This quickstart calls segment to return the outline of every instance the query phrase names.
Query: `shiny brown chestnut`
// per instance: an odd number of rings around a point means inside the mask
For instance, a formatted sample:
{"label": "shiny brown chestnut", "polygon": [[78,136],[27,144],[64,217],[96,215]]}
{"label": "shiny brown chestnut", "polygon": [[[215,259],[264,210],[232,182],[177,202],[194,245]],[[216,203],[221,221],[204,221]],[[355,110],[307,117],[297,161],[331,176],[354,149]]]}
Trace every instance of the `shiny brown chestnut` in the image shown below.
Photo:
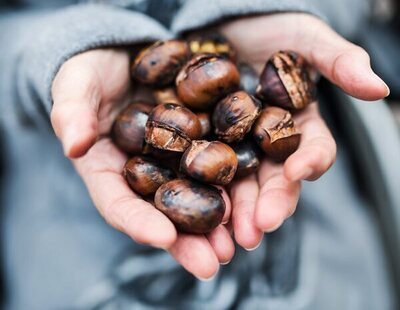
{"label": "shiny brown chestnut", "polygon": [[231,145],[237,156],[238,164],[237,170],[235,175],[235,179],[243,178],[255,172],[259,169],[261,158],[260,150],[257,146],[253,141],[249,139],[244,140],[239,142],[233,145]]}
{"label": "shiny brown chestnut", "polygon": [[238,164],[236,155],[233,149],[229,146],[221,142],[217,141],[195,140],[192,143],[184,153],[181,159],[180,168],[182,172],[195,179],[202,182],[221,185],[225,185],[231,182],[235,174]]}
{"label": "shiny brown chestnut", "polygon": [[171,169],[164,167],[159,164],[154,160],[150,158],[142,156],[135,156],[128,160],[125,165],[123,170],[123,174],[129,185],[133,190],[139,194],[144,196],[154,194],[159,187],[163,184],[175,178],[175,174]]}
{"label": "shiny brown chestnut", "polygon": [[253,134],[256,141],[261,148],[269,157],[275,161],[280,162],[284,161],[288,157],[297,150],[300,142],[301,135],[294,122],[290,113],[290,112],[278,107],[266,107],[261,113],[253,128]]}
{"label": "shiny brown chestnut", "polygon": [[114,142],[120,149],[127,153],[134,154],[141,154],[144,146],[145,127],[149,114],[154,106],[141,102],[134,102],[121,111],[114,122],[112,128],[111,135]]}
{"label": "shiny brown chestnut", "polygon": [[206,110],[210,108],[221,98],[238,88],[240,81],[240,76],[236,67],[232,62],[220,55],[216,54],[201,54],[192,58],[180,71],[176,79],[177,92],[179,97],[189,108],[199,110]]}
{"label": "shiny brown chestnut", "polygon": [[256,96],[263,100],[268,104],[279,106],[286,109],[295,110],[299,110],[305,108],[312,102],[316,100],[316,88],[315,84],[312,80],[310,74],[309,66],[303,57],[293,52],[285,51],[281,51],[274,54],[266,64],[261,74],[259,82],[256,92]]}
{"label": "shiny brown chestnut", "polygon": [[227,96],[219,102],[216,106],[212,116],[212,120],[216,135],[221,140],[228,143],[241,140],[251,129],[254,122],[260,113],[261,109],[261,105],[259,101],[245,92],[243,91],[237,91]]}
{"label": "shiny brown chestnut", "polygon": [[212,128],[211,123],[211,118],[209,113],[205,112],[200,112],[202,113],[196,113],[196,115],[198,118],[199,119],[202,130],[202,134],[201,137],[203,138],[207,136],[211,133]]}
{"label": "shiny brown chestnut", "polygon": [[179,98],[176,92],[175,87],[165,87],[167,88],[158,89],[154,89],[153,94],[154,98],[157,104],[174,103],[176,104],[183,105],[183,103]]}
{"label": "shiny brown chestnut", "polygon": [[145,137],[146,142],[152,146],[159,149],[180,152],[184,152],[187,147],[189,147],[191,140],[199,139],[201,136],[201,125],[196,115],[188,109],[177,104],[167,103],[155,107],[150,114],[146,124]]}
{"label": "shiny brown chestnut", "polygon": [[203,234],[211,231],[221,223],[224,215],[226,206],[220,191],[216,187],[185,179],[175,179],[161,186],[157,191],[155,195],[155,204],[156,208],[165,214],[175,225],[179,231],[187,233]]}
{"label": "shiny brown chestnut", "polygon": [[165,86],[173,82],[177,74],[181,68],[186,62],[190,56],[190,48],[186,42],[179,40],[170,40],[166,41],[158,41],[140,52],[136,57],[131,67],[131,73],[133,77],[141,83],[157,87]]}

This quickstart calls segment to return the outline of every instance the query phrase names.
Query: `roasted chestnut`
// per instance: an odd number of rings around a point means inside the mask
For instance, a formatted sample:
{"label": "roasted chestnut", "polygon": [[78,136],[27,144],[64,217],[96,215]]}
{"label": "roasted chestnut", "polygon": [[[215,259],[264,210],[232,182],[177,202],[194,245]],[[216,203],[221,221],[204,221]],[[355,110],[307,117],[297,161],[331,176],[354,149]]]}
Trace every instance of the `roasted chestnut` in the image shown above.
{"label": "roasted chestnut", "polygon": [[258,87],[257,85],[256,95],[268,104],[282,107],[286,109],[290,109],[297,110],[305,108],[308,104],[316,100],[316,87],[310,76],[310,71],[308,65],[303,57],[293,52],[282,51],[274,54],[266,64],[261,74]]}
{"label": "roasted chestnut", "polygon": [[238,162],[237,170],[235,175],[235,179],[243,178],[255,172],[259,169],[260,163],[261,151],[253,141],[249,139],[244,140],[239,142],[235,144],[231,145],[236,154]]}
{"label": "roasted chestnut", "polygon": [[167,88],[157,89],[153,90],[153,95],[155,100],[157,104],[174,103],[176,104],[183,105],[182,101],[179,98],[176,92],[175,87],[165,87]]}
{"label": "roasted chestnut", "polygon": [[149,114],[153,107],[146,103],[136,102],[129,105],[121,111],[114,122],[111,135],[114,142],[120,149],[127,153],[134,154],[141,154],[144,146],[145,127]]}
{"label": "roasted chestnut", "polygon": [[225,212],[225,203],[218,189],[212,186],[199,183],[194,181],[183,179],[175,179],[161,186],[157,191],[155,195],[155,207],[162,212],[174,223],[178,230],[188,233],[194,233],[201,234],[210,232],[221,223]]}
{"label": "roasted chestnut", "polygon": [[229,93],[238,89],[240,81],[240,76],[236,67],[232,62],[220,55],[216,54],[201,54],[192,58],[180,71],[176,79],[177,92],[180,99],[190,108],[200,110],[206,110],[213,106],[217,101]]}
{"label": "roasted chestnut", "polygon": [[261,113],[254,126],[253,132],[255,140],[261,148],[269,157],[275,161],[280,162],[284,161],[290,155],[297,150],[300,142],[301,134],[295,125],[290,112],[278,107],[266,107]]}
{"label": "roasted chestnut", "polygon": [[202,113],[196,113],[197,116],[200,122],[201,127],[202,129],[202,133],[201,137],[203,138],[207,136],[211,133],[211,121],[210,114],[205,112],[200,112]]}
{"label": "roasted chestnut", "polygon": [[195,140],[192,143],[184,153],[181,159],[180,165],[180,169],[189,176],[202,182],[221,185],[225,185],[231,182],[235,174],[238,164],[236,155],[233,149],[229,146],[221,142],[217,141]]}
{"label": "roasted chestnut", "polygon": [[156,41],[154,44],[143,50],[136,56],[131,68],[131,73],[133,77],[141,83],[150,85],[156,87],[160,87],[165,86],[173,82],[178,72],[190,56],[190,48],[186,42],[178,40],[169,40],[167,41]]}
{"label": "roasted chestnut", "polygon": [[212,117],[213,125],[215,129],[215,133],[218,137],[221,140],[228,143],[240,140],[249,132],[254,122],[258,116],[261,110],[261,105],[256,99],[252,97],[244,91],[239,91],[232,93],[220,101],[216,106]]}
{"label": "roasted chestnut", "polygon": [[195,114],[185,107],[176,104],[166,103],[155,107],[150,114],[146,124],[145,137],[146,142],[152,146],[160,149],[178,152],[183,152],[190,144],[192,140],[201,138],[202,129],[199,120]]}
{"label": "roasted chestnut", "polygon": [[147,157],[141,156],[135,156],[126,162],[125,167],[124,165],[123,173],[129,185],[133,190],[139,194],[144,196],[154,194],[159,187],[163,184],[173,179],[175,176],[174,172],[170,169],[160,165],[154,160]]}
{"label": "roasted chestnut", "polygon": [[249,65],[245,63],[240,63],[238,64],[238,68],[240,75],[240,88],[248,93],[253,94],[255,93],[258,85],[259,79],[259,77],[256,71]]}

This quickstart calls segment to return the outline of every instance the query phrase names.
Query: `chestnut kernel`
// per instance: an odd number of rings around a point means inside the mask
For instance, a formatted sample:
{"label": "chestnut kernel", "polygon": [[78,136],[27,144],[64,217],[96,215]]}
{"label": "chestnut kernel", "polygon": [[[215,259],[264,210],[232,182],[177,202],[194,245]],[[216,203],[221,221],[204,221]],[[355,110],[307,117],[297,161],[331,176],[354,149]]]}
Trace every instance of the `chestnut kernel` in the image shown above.
{"label": "chestnut kernel", "polygon": [[173,171],[167,168],[161,166],[152,159],[142,156],[135,156],[127,161],[123,169],[123,173],[129,185],[133,190],[139,194],[144,196],[154,194],[159,187],[163,184],[173,179],[175,175]]}
{"label": "chestnut kernel", "polygon": [[243,178],[255,172],[259,169],[260,163],[260,151],[256,144],[252,141],[250,139],[246,139],[235,144],[232,147],[236,154],[238,162],[237,170],[235,175],[235,179]]}
{"label": "chestnut kernel", "polygon": [[236,155],[234,151],[230,146],[218,141],[196,140],[198,141],[192,141],[192,143],[184,153],[181,159],[180,165],[180,169],[189,176],[199,181],[212,184],[225,185],[231,182],[235,174],[238,164]]}
{"label": "chestnut kernel", "polygon": [[202,234],[210,232],[221,223],[225,212],[225,203],[218,189],[212,186],[185,179],[175,179],[161,186],[157,191],[155,195],[155,204],[156,208],[165,214],[175,225],[179,231],[190,233]]}
{"label": "chestnut kernel", "polygon": [[257,85],[256,95],[268,104],[279,106],[283,108],[297,110],[305,108],[309,104],[316,100],[316,87],[310,76],[310,71],[308,65],[303,57],[293,52],[282,51],[274,54],[266,64],[261,74],[258,87]]}
{"label": "chestnut kernel", "polygon": [[134,154],[138,154],[142,153],[144,145],[145,127],[149,114],[153,108],[151,105],[140,102],[136,102],[129,105],[121,111],[114,122],[111,135],[114,142],[120,149],[127,153]]}
{"label": "chestnut kernel", "polygon": [[176,92],[175,87],[166,87],[168,88],[157,89],[153,91],[153,95],[155,100],[157,104],[174,103],[176,104],[183,105],[182,101],[179,98]]}
{"label": "chestnut kernel", "polygon": [[201,137],[201,125],[196,115],[188,109],[176,104],[168,103],[156,106],[150,114],[146,124],[145,137],[146,142],[152,146],[159,149],[179,152],[183,152],[190,144],[192,140],[197,139]]}
{"label": "chestnut kernel", "polygon": [[190,56],[190,50],[188,45],[186,42],[178,40],[170,40],[166,41],[158,41],[140,52],[136,57],[132,65],[131,70],[132,76],[141,83],[157,87],[165,86],[173,82],[178,72],[188,59]]}
{"label": "chestnut kernel", "polygon": [[176,81],[177,91],[179,98],[183,101],[185,105],[193,109],[202,110],[206,110],[213,106],[218,100],[238,88],[240,81],[240,76],[236,67],[232,62],[220,55],[216,54],[201,54],[192,58],[181,70],[178,74]]}
{"label": "chestnut kernel", "polygon": [[254,126],[253,134],[256,141],[261,148],[269,157],[275,161],[280,162],[284,161],[288,157],[297,150],[300,142],[301,135],[295,125],[290,112],[278,107],[266,107],[261,113]]}
{"label": "chestnut kernel", "polygon": [[201,136],[202,138],[208,136],[211,132],[212,128],[211,127],[211,119],[210,114],[205,112],[200,112],[202,113],[196,113],[200,123],[202,131],[202,135]]}
{"label": "chestnut kernel", "polygon": [[240,140],[250,131],[254,122],[260,113],[261,109],[261,104],[256,99],[251,97],[250,95],[243,91],[238,91],[233,93],[232,93],[220,101],[217,105],[213,113],[212,119],[216,134],[220,140],[228,143]]}

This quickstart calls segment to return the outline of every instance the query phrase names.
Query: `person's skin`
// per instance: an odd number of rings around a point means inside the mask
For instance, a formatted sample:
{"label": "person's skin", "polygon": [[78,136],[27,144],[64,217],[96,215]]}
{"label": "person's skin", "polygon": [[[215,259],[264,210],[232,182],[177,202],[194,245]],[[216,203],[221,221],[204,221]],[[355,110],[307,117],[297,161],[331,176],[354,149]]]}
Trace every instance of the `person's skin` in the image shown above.
{"label": "person's skin", "polygon": [[[65,155],[71,158],[78,172],[82,177],[97,208],[106,221],[138,242],[167,250],[181,265],[198,278],[205,279],[212,277],[218,271],[219,265],[229,262],[234,254],[234,245],[227,227],[221,225],[207,236],[179,235],[168,218],[132,192],[121,175],[122,168],[127,158],[107,137],[118,105],[127,98],[130,81],[128,52],[114,49],[98,49],[80,54],[65,62],[57,74],[52,87],[53,105],[51,120],[56,134],[62,142]],[[388,88],[371,70],[367,53],[360,48],[344,40],[318,19],[309,15],[298,14],[280,14],[243,18],[225,24],[220,29],[234,45],[242,59],[247,61],[259,71],[272,53],[279,50],[294,50],[306,57],[323,75],[351,95],[362,99],[373,100],[385,97],[388,93]],[[320,116],[315,103],[295,118],[303,134],[300,148],[282,165],[264,160],[259,173],[234,184],[231,189],[232,209],[228,196],[224,191],[224,196],[227,206],[224,222],[228,222],[231,212],[234,235],[238,244],[247,249],[255,248],[262,239],[263,233],[277,229],[295,210],[300,191],[300,179],[314,180],[323,174],[334,162],[336,150],[335,142]]]}

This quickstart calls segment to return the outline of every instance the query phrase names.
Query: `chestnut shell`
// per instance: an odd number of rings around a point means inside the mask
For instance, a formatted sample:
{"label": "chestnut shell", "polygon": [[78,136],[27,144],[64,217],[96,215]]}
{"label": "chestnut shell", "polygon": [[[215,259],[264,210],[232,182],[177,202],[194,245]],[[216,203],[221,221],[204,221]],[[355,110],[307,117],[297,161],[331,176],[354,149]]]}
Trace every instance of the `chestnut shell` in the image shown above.
{"label": "chestnut shell", "polygon": [[261,156],[261,152],[257,145],[253,141],[249,139],[244,140],[239,142],[235,144],[231,145],[236,154],[238,162],[237,170],[235,175],[235,179],[243,178],[255,172],[259,169],[261,160],[260,161]]}
{"label": "chestnut shell", "polygon": [[212,129],[211,122],[211,116],[209,113],[205,112],[199,112],[201,113],[196,113],[197,118],[198,117],[200,124],[201,125],[202,133],[201,137],[203,138],[207,136],[211,133]]}
{"label": "chestnut shell", "polygon": [[145,127],[149,114],[154,107],[146,103],[138,102],[134,102],[129,105],[119,113],[113,124],[111,134],[114,143],[123,151],[130,154],[141,154],[144,146]]}
{"label": "chestnut shell", "polygon": [[153,92],[153,96],[157,104],[174,103],[174,104],[183,105],[182,101],[179,98],[176,92],[175,87],[165,87],[167,88],[155,89]]}
{"label": "chestnut shell", "polygon": [[155,195],[155,204],[156,208],[165,214],[175,225],[180,232],[201,234],[210,232],[221,223],[225,212],[225,203],[218,189],[214,187],[190,180],[184,179],[176,179],[162,185],[157,191]]}

